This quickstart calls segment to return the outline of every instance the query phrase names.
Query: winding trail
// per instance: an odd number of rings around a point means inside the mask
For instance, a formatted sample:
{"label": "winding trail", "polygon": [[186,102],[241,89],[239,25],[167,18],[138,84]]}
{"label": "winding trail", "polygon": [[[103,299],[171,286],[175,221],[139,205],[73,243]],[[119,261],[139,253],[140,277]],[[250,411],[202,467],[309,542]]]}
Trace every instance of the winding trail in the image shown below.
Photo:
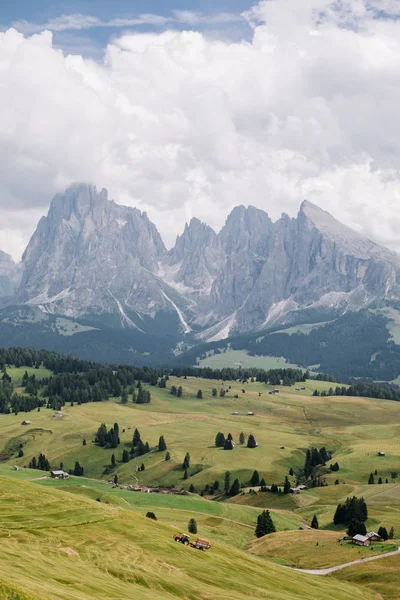
{"label": "winding trail", "polygon": [[400,547],[396,550],[391,552],[380,554],[380,555],[357,560],[339,565],[333,567],[322,569],[302,569],[285,566],[287,568],[295,571],[313,575],[326,575],[339,570],[361,563],[366,563],[372,561],[377,560],[396,555],[400,554]]}

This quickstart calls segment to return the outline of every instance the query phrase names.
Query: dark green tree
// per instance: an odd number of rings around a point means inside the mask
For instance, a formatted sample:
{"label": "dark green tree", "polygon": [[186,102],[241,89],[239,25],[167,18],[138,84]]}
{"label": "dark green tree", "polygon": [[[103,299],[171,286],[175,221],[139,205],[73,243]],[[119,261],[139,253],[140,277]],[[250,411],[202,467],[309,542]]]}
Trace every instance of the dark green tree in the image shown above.
{"label": "dark green tree", "polygon": [[314,515],[312,519],[311,526],[314,529],[318,529],[319,527],[319,523],[316,515]]}
{"label": "dark green tree", "polygon": [[154,520],[157,520],[157,518],[154,512],[150,511],[149,510],[146,514],[146,517]]}
{"label": "dark green tree", "polygon": [[198,399],[202,399],[203,397],[202,391],[203,390],[199,389],[196,395],[196,396]]}
{"label": "dark green tree", "polygon": [[248,438],[247,445],[248,448],[255,448],[257,445],[257,443],[253,434],[250,434]]}
{"label": "dark green tree", "polygon": [[245,436],[244,432],[241,432],[239,436],[239,442],[240,444],[244,444],[245,442]]}
{"label": "dark green tree", "polygon": [[170,453],[167,451],[165,457],[165,461],[169,461],[171,457]]}
{"label": "dark green tree", "polygon": [[217,397],[218,393],[217,389],[215,388],[213,388],[212,393],[212,395],[213,397]]}
{"label": "dark green tree", "polygon": [[349,522],[347,531],[347,535],[351,537],[353,537],[358,534],[362,535],[366,535],[367,530],[365,524],[361,521],[353,519]]}
{"label": "dark green tree", "polygon": [[379,526],[378,532],[377,532],[380,537],[385,541],[386,541],[389,539],[389,535],[387,530],[385,527],[381,526],[380,528]]}
{"label": "dark green tree", "polygon": [[372,472],[371,472],[368,480],[368,484],[373,484],[375,483],[374,478],[374,476]]}
{"label": "dark green tree", "polygon": [[286,475],[283,490],[284,494],[286,494],[290,493],[291,486],[287,476]]}
{"label": "dark green tree", "polygon": [[193,518],[192,517],[189,521],[188,528],[189,533],[193,534],[197,534],[198,529],[197,528],[197,523],[195,519]]}
{"label": "dark green tree", "polygon": [[271,533],[275,533],[276,529],[272,520],[269,510],[265,510],[258,516],[257,521],[257,525],[255,530],[255,534],[258,538]]}
{"label": "dark green tree", "polygon": [[225,441],[225,437],[223,433],[222,432],[218,432],[215,439],[215,446],[218,447],[224,447]]}
{"label": "dark green tree", "polygon": [[234,445],[232,440],[226,439],[224,443],[224,450],[233,450]]}
{"label": "dark green tree", "polygon": [[124,449],[122,455],[122,462],[125,463],[129,462],[129,453],[127,449]]}
{"label": "dark green tree", "polygon": [[224,477],[224,489],[225,495],[227,495],[229,494],[230,486],[230,472],[226,471]]}
{"label": "dark green tree", "polygon": [[182,397],[183,395],[183,390],[182,386],[179,386],[177,392],[177,397]]}
{"label": "dark green tree", "polygon": [[183,463],[183,468],[184,470],[189,468],[190,466],[190,454],[188,453],[186,453]]}
{"label": "dark green tree", "polygon": [[241,490],[240,483],[238,479],[235,479],[234,482],[231,487],[229,493],[230,496],[235,496],[239,494]]}
{"label": "dark green tree", "polygon": [[165,442],[164,436],[162,434],[159,439],[158,446],[158,451],[163,451],[167,450],[167,446]]}
{"label": "dark green tree", "polygon": [[250,485],[253,486],[259,486],[260,484],[260,479],[259,474],[257,470],[254,470],[250,481]]}

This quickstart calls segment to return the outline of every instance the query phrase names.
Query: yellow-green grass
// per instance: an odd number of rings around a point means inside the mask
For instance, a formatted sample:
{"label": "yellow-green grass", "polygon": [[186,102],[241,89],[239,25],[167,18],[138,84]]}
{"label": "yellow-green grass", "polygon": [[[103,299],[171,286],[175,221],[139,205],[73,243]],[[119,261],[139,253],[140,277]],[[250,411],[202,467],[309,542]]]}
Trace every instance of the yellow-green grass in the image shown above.
{"label": "yellow-green grass", "polygon": [[203,368],[208,367],[215,369],[230,368],[246,368],[253,367],[267,370],[281,368],[302,368],[297,365],[287,362],[284,357],[268,356],[253,356],[248,354],[247,351],[241,350],[226,350],[228,351],[218,354],[210,354],[205,358],[198,361],[198,366]]}
{"label": "yellow-green grass", "polygon": [[98,600],[114,598],[122,600],[134,597],[142,600],[195,599],[205,598],[241,600],[249,597],[279,600],[347,599],[350,595],[361,600],[373,599],[373,595],[360,586],[352,586],[329,579],[315,578],[297,573],[288,574],[280,567],[226,545],[214,541],[210,552],[201,552],[175,543],[172,538],[175,529],[134,514],[131,510],[110,506],[54,489],[50,489],[17,479],[0,477],[0,501],[2,508],[0,532],[5,541],[0,554],[0,577],[10,589],[15,587],[29,598],[39,598],[43,600]]}
{"label": "yellow-green grass", "polygon": [[[313,529],[309,530],[286,531],[278,534],[273,534],[265,536],[252,542],[250,550],[259,556],[263,556],[280,563],[301,569],[314,569],[330,567],[383,553],[398,549],[398,543],[392,541],[381,543],[374,543],[369,547],[362,547],[354,545],[349,541],[338,542],[340,536],[337,532]],[[383,565],[381,562],[381,570]]]}
{"label": "yellow-green grass", "polygon": [[43,367],[36,368],[32,367],[16,367],[10,366],[12,367],[7,367],[7,373],[11,378],[14,384],[18,386],[21,382],[26,371],[29,376],[35,375],[36,379],[42,379],[51,376],[51,371]]}
{"label": "yellow-green grass", "polygon": [[[272,387],[259,383],[223,382],[228,394],[223,398],[211,398],[212,387],[220,389],[223,383],[199,378],[171,379],[169,385],[183,385],[184,397],[176,398],[166,390],[151,386],[152,400],[150,405],[121,404],[118,400],[64,408],[63,419],[54,418],[54,412],[47,409],[14,415],[3,415],[0,424],[0,451],[15,451],[9,462],[24,466],[33,457],[44,451],[53,467],[64,461],[64,468],[72,468],[77,459],[85,467],[85,475],[99,478],[110,463],[113,452],[120,461],[123,448],[130,448],[134,428],[138,427],[144,441],[148,440],[151,447],[156,447],[160,435],[164,434],[172,460],[165,462],[165,454],[154,451],[135,462],[117,463],[117,471],[121,481],[130,483],[135,466],[145,463],[145,471],[140,474],[140,482],[201,487],[218,479],[221,485],[224,472],[229,470],[244,483],[248,482],[254,468],[270,483],[281,483],[291,467],[295,469],[303,463],[305,448],[324,445],[335,452],[334,459],[340,462],[340,473],[329,474],[328,481],[332,483],[338,477],[340,481],[355,483],[366,482],[371,471],[378,467],[385,479],[397,467],[400,448],[399,426],[400,404],[388,401],[343,397],[311,397],[313,388],[328,389],[331,383],[308,381],[303,392],[281,386],[279,394],[272,396],[267,393]],[[251,449],[238,445],[230,452],[213,447],[217,431],[230,432],[237,441],[241,431],[254,434],[259,444],[257,448]],[[121,445],[116,449],[101,449],[91,443],[101,422],[110,426],[116,421],[120,424]],[[181,465],[187,451],[191,454],[190,478],[184,483]],[[23,443],[24,458],[15,458],[19,443]],[[379,449],[387,450],[386,457],[377,457]],[[25,417],[32,421],[30,426],[20,425]],[[195,398],[198,389],[202,389],[203,399]],[[87,446],[82,445],[83,438],[87,440]],[[251,410],[255,416],[246,415]]]}
{"label": "yellow-green grass", "polygon": [[335,579],[342,582],[346,581],[353,585],[364,585],[365,588],[375,593],[375,598],[379,599],[383,598],[386,600],[399,600],[399,585],[400,563],[399,555],[358,565],[341,570],[335,573]]}

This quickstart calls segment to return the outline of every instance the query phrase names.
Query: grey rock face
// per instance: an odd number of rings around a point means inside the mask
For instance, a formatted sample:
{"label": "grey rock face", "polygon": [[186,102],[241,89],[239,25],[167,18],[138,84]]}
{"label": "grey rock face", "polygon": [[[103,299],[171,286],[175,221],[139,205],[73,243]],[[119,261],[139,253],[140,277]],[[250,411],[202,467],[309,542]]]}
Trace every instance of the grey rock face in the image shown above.
{"label": "grey rock face", "polygon": [[59,313],[74,317],[92,313],[118,315],[122,326],[140,327],[143,317],[154,317],[163,310],[179,319],[182,334],[195,329],[198,337],[214,341],[240,332],[261,330],[276,323],[284,323],[289,312],[294,320],[298,311],[311,308],[324,312],[356,310],[378,303],[397,301],[400,297],[400,257],[351,230],[314,205],[304,201],[296,219],[284,215],[274,224],[264,211],[251,207],[238,206],[232,211],[219,234],[196,218],[191,220],[171,251],[167,252],[156,228],[140,210],[118,205],[108,200],[106,189],[99,192],[93,186],[75,185],[53,199],[48,215],[41,220],[23,256],[23,276],[16,298],[20,301],[40,306],[43,311]]}
{"label": "grey rock face", "polygon": [[23,276],[17,297],[21,301],[40,306],[44,311],[74,316],[97,313],[119,313],[122,326],[139,327],[133,316],[126,313],[128,308],[136,314],[154,314],[161,310],[175,310],[163,283],[153,274],[159,261],[166,255],[165,247],[157,230],[144,213],[136,209],[122,206],[108,200],[106,190],[98,192],[95,187],[86,185],[73,185],[65,193],[54,197],[47,217],[42,218],[23,256]]}
{"label": "grey rock face", "polygon": [[17,285],[18,287],[20,276],[20,269],[18,265],[14,262],[11,256],[4,252],[0,250],[0,297],[11,297],[15,292]]}

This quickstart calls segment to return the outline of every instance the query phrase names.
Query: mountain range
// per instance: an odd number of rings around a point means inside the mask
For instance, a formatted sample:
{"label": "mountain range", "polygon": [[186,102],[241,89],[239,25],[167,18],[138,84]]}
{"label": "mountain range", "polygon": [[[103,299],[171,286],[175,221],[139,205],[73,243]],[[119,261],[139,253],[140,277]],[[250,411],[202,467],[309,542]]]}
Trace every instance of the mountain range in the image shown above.
{"label": "mountain range", "polygon": [[68,319],[92,329],[124,330],[124,334],[172,336],[175,343],[194,345],[204,342],[215,342],[246,333],[256,333],[308,322],[327,322],[353,312],[396,305],[400,299],[400,256],[364,237],[336,220],[329,214],[308,201],[303,202],[295,219],[284,214],[274,223],[264,211],[252,206],[239,206],[233,209],[219,233],[195,218],[189,222],[171,250],[167,250],[158,231],[145,212],[110,201],[106,189],[99,191],[93,185],[75,184],[52,199],[48,215],[41,218],[18,266],[5,252],[0,252],[0,297],[3,306],[31,308],[36,316]]}

